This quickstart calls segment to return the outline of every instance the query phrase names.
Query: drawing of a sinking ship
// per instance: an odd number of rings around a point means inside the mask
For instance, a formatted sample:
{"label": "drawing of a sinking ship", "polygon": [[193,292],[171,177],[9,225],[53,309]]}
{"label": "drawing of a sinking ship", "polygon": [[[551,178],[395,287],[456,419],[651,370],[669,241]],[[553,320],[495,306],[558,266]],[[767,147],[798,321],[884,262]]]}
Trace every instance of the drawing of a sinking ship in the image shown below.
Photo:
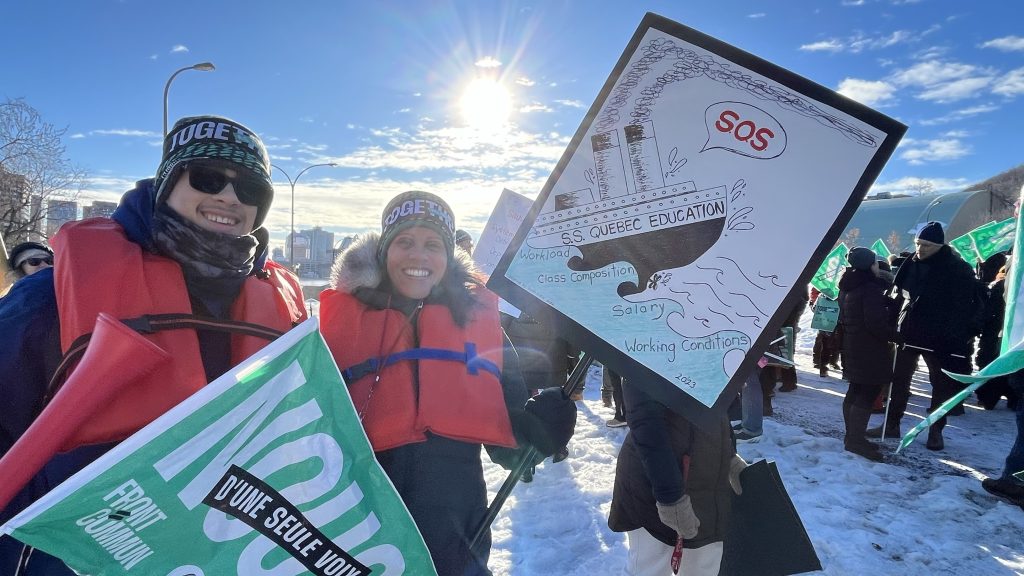
{"label": "drawing of a sinking ship", "polygon": [[[574,271],[597,270],[615,262],[628,262],[637,270],[638,282],[622,282],[616,289],[621,297],[644,291],[659,271],[685,266],[695,261],[717,242],[725,226],[728,197],[726,186],[720,186],[698,190],[692,181],[666,186],[651,122],[625,127],[626,155],[622,153],[617,131],[595,134],[591,139],[594,154],[596,183],[600,195],[596,200],[590,187],[555,196],[552,210],[539,214],[527,240],[528,246],[538,249],[575,246],[582,255],[570,257],[567,266]],[[632,193],[626,177],[632,177]],[[627,161],[631,170],[627,173],[625,168]]]}

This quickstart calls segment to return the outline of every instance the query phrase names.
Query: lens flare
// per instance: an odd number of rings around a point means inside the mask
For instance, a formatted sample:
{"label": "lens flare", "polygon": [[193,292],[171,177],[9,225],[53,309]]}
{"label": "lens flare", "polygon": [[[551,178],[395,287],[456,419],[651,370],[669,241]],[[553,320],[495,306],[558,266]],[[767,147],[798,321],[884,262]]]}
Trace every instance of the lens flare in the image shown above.
{"label": "lens flare", "polygon": [[498,81],[490,78],[476,78],[470,82],[463,92],[459,104],[464,120],[469,127],[483,131],[494,131],[502,128],[507,124],[512,108],[512,99],[508,90]]}

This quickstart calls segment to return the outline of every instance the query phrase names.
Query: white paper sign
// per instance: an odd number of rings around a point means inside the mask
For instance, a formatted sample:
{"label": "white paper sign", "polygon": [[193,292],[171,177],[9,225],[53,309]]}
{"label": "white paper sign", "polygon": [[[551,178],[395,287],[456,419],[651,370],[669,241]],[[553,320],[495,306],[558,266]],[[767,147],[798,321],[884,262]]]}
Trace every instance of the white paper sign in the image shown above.
{"label": "white paper sign", "polygon": [[674,22],[648,14],[537,201],[530,218],[493,274],[491,286],[518,306],[543,302],[586,335],[576,344],[643,382],[662,378],[682,401],[683,412],[727,403],[722,394],[751,349],[765,347],[791,306],[780,312],[784,300],[805,283],[856,208],[905,129],[893,121],[791,73]]}

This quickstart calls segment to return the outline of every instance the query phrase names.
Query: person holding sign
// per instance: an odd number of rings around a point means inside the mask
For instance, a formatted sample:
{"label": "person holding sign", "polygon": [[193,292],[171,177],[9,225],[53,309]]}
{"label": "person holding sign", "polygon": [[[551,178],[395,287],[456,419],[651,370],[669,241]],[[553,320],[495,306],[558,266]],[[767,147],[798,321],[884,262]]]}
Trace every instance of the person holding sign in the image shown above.
{"label": "person holding sign", "polygon": [[[6,408],[0,416],[0,451],[7,453],[42,410],[49,382],[62,383],[72,371],[78,379],[94,372],[78,365],[76,356],[95,329],[100,314],[107,314],[144,333],[146,338],[164,350],[172,360],[151,375],[124,382],[119,397],[130,398],[133,390],[159,390],[169,409],[306,318],[298,280],[284,268],[267,259],[269,234],[262,226],[273,199],[270,158],[261,140],[248,127],[215,115],[179,119],[164,140],[162,160],[155,178],[141,181],[124,195],[111,218],[92,218],[64,225],[53,239],[56,265],[24,279],[3,302],[17,305],[17,314],[0,313],[0,334],[5,335],[0,360]],[[103,445],[83,447],[54,458],[0,515],[0,524],[110,448],[110,436]],[[45,575],[73,574],[60,561],[5,537],[0,542],[0,574]],[[102,412],[92,415],[86,429],[104,421],[114,430],[128,415],[146,413],[130,403],[120,405],[125,413]],[[97,442],[82,429],[74,439],[79,445]],[[60,418],[57,402],[42,413],[44,418]],[[111,381],[89,382],[89,387],[114,386]],[[94,356],[113,358],[110,349],[100,355],[89,346]],[[32,318],[29,328],[11,325]],[[173,324],[155,324],[156,319],[174,319]],[[147,406],[164,406],[147,397]],[[126,430],[116,439],[122,439],[135,430]],[[76,407],[61,408],[70,414]]]}
{"label": "person holding sign", "polygon": [[713,576],[719,574],[732,498],[731,490],[741,494],[739,474],[747,465],[735,452],[728,420],[724,416],[714,431],[704,431],[653,398],[634,380],[624,381],[622,385],[629,430],[618,456],[608,527],[615,532],[627,532],[628,554],[624,575],[629,576],[667,576],[672,573],[673,553],[681,551],[680,573],[686,576]]}
{"label": "person holding sign", "polygon": [[484,536],[484,545],[470,551],[470,539],[486,514],[487,496],[482,470],[481,445],[486,445],[493,458],[510,465],[516,446],[531,445],[548,457],[571,439],[577,410],[558,388],[549,388],[529,400],[514,351],[499,325],[498,298],[484,287],[467,253],[455,249],[456,230],[452,210],[444,200],[428,192],[410,191],[393,198],[384,209],[381,234],[365,234],[340,255],[332,272],[330,287],[321,294],[321,330],[350,389],[351,397],[378,460],[406,504],[421,533],[440,575],[488,576],[489,532]]}
{"label": "person holding sign", "polygon": [[844,440],[844,450],[874,461],[883,461],[878,446],[868,441],[865,436],[874,400],[879,394],[883,386],[891,380],[893,349],[890,343],[896,339],[895,326],[891,325],[887,299],[884,293],[889,284],[879,276],[879,265],[874,252],[870,248],[856,247],[846,256],[851,267],[843,275],[839,285],[840,321],[844,328],[843,349],[845,370],[849,381],[849,387],[842,405],[846,433]]}

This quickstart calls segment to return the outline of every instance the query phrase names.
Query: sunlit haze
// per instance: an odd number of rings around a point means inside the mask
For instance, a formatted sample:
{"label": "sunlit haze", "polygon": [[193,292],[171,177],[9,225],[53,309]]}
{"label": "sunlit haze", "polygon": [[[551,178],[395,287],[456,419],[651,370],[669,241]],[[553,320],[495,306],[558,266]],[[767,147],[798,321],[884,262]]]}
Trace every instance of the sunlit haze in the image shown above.
{"label": "sunlit haze", "polygon": [[[306,171],[295,186],[294,219],[297,231],[319,225],[340,237],[379,227],[381,209],[389,198],[404,190],[424,188],[450,201],[458,224],[477,237],[503,187],[535,198],[552,171],[647,10],[661,14],[861,102],[909,126],[906,136],[877,180],[871,192],[919,190],[955,191],[1021,163],[1018,122],[1024,115],[1024,40],[1021,2],[1000,0],[795,0],[791,2],[733,1],[724,4],[651,0],[644,2],[438,0],[361,2],[314,0],[303,3],[182,0],[171,5],[125,0],[5,2],[4,22],[34,24],[9,26],[0,38],[0,51],[15,58],[3,70],[0,92],[4,98],[22,98],[57,128],[66,128],[67,157],[89,173],[79,206],[98,200],[115,201],[138,180],[153,176],[161,158],[163,86],[175,71],[203,61],[215,63],[214,71],[187,70],[176,77],[168,92],[169,122],[186,115],[219,114],[246,124],[263,138],[275,164],[293,176],[313,164],[336,163]],[[274,246],[282,247],[291,223],[290,185],[275,169],[276,201],[265,220]]]}

